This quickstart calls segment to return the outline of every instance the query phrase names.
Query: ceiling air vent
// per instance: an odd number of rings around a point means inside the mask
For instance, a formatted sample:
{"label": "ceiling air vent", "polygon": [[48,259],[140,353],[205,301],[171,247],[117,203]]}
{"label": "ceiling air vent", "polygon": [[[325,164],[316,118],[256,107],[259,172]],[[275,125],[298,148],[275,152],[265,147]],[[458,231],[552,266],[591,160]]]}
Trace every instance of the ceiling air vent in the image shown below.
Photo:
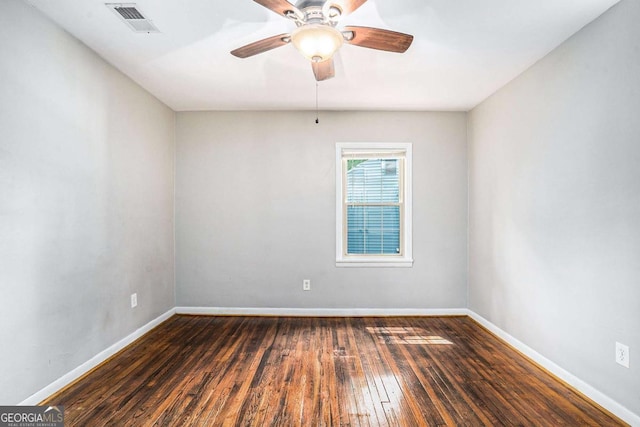
{"label": "ceiling air vent", "polygon": [[153,22],[146,17],[134,3],[107,3],[106,6],[113,10],[119,18],[129,26],[134,32],[145,33],[158,33],[160,32]]}

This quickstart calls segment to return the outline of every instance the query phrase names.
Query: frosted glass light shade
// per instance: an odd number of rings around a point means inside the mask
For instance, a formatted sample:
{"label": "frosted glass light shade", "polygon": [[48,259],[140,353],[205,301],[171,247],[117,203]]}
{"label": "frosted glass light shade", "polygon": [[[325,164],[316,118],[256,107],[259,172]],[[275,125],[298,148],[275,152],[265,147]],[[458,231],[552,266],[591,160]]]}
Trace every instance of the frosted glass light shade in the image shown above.
{"label": "frosted glass light shade", "polygon": [[291,41],[298,51],[304,56],[310,60],[317,62],[321,62],[331,58],[336,51],[340,48],[343,42],[343,35],[336,29],[328,25],[318,24],[309,24],[296,28],[291,35]]}

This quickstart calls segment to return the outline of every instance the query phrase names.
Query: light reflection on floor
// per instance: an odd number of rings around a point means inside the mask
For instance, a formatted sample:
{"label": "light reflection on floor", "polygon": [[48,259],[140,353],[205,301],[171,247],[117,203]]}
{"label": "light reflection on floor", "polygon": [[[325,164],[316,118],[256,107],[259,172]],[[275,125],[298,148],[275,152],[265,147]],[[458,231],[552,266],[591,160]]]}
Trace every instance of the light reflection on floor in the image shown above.
{"label": "light reflection on floor", "polygon": [[452,342],[438,335],[427,335],[427,331],[421,328],[407,327],[367,327],[368,332],[376,336],[381,343],[392,344],[415,345],[453,345]]}
{"label": "light reflection on floor", "polygon": [[[381,344],[390,345],[396,344],[401,345],[453,345],[453,342],[439,335],[429,335],[428,331],[422,328],[406,327],[366,327],[367,331],[377,339]],[[380,382],[383,388],[375,387],[380,395],[381,403],[387,416],[389,421],[400,423],[402,419],[402,413],[412,409],[405,407],[406,403],[403,397],[403,393],[411,393],[410,388],[403,391],[404,385],[398,382],[399,378],[394,375],[380,375]]]}

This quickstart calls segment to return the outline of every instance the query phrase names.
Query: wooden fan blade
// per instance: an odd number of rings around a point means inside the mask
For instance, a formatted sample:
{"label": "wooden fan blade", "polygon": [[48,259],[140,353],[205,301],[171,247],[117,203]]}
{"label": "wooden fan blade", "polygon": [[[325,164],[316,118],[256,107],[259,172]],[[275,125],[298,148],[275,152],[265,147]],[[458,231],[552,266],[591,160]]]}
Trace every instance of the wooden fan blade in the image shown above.
{"label": "wooden fan blade", "polygon": [[329,79],[335,76],[335,70],[334,63],[332,58],[331,58],[321,62],[311,62],[312,66],[315,77],[317,81],[321,81]]}
{"label": "wooden fan blade", "polygon": [[342,31],[345,36],[345,41],[350,44],[373,49],[401,53],[405,52],[409,47],[413,40],[413,36],[406,34],[377,28],[353,26],[347,26]]}
{"label": "wooden fan blade", "polygon": [[288,44],[290,41],[290,34],[282,34],[279,35],[260,40],[231,51],[231,54],[239,58],[245,58],[262,53],[275,48]]}
{"label": "wooden fan blade", "polygon": [[287,17],[287,11],[293,12],[299,17],[303,17],[304,15],[298,8],[286,0],[253,0],[257,3],[265,7],[282,16]]}
{"label": "wooden fan blade", "polygon": [[336,6],[341,10],[343,15],[350,14],[364,4],[368,0],[327,0],[332,4]]}

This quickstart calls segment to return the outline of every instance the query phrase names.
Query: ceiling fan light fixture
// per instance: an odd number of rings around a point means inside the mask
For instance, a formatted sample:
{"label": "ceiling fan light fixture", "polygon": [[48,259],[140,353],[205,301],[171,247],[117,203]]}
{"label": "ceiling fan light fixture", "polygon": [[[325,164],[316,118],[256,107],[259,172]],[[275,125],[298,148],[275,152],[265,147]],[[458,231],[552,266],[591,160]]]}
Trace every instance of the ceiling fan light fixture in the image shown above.
{"label": "ceiling fan light fixture", "polygon": [[314,62],[321,62],[330,59],[337,50],[341,47],[344,40],[342,33],[330,25],[322,24],[308,24],[299,27],[294,30],[291,35],[291,41],[298,51],[305,57]]}

